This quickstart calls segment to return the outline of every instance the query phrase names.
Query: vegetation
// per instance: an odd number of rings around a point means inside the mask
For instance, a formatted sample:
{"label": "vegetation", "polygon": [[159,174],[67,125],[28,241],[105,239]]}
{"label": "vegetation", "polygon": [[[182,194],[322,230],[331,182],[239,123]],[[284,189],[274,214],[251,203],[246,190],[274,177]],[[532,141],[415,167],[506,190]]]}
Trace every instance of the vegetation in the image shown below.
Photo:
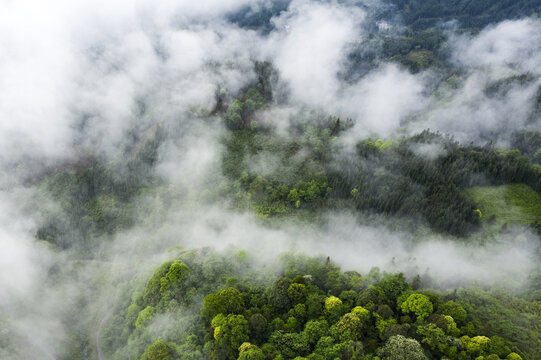
{"label": "vegetation", "polygon": [[[539,304],[500,293],[493,293],[471,288],[449,293],[442,293],[427,289],[414,289],[402,274],[382,274],[376,268],[366,277],[354,271],[344,273],[335,265],[322,258],[286,255],[281,260],[284,271],[263,279],[258,268],[239,263],[235,253],[224,257],[214,253],[194,254],[164,263],[137,294],[154,293],[156,278],[164,279],[163,273],[177,266],[185,269],[185,277],[171,285],[172,296],[161,293],[156,301],[160,304],[150,316],[144,295],[124,295],[129,301],[120,306],[105,335],[116,340],[107,348],[111,358],[134,359],[348,359],[523,359],[535,359],[540,356],[541,340],[536,329],[541,323],[541,308]],[[134,325],[133,308],[141,309]],[[183,323],[182,331],[176,326],[177,320]]]}
{"label": "vegetation", "polygon": [[[170,215],[177,222],[176,211],[219,204],[229,211],[253,214],[257,224],[268,228],[292,218],[317,227],[324,214],[345,212],[366,221],[376,218],[387,227],[414,234],[422,233],[467,245],[479,238],[489,241],[492,234],[524,225],[541,234],[541,131],[519,130],[510,135],[510,148],[498,148],[491,144],[462,144],[449,135],[427,130],[414,134],[382,139],[375,137],[351,140],[353,120],[329,115],[322,110],[302,108],[276,123],[266,120],[268,110],[291,104],[273,91],[279,80],[272,63],[254,61],[254,82],[232,94],[217,85],[215,107],[188,114],[203,123],[216,127],[221,154],[213,178],[185,189],[158,176],[161,147],[180,143],[182,129],[157,125],[133,135],[114,156],[88,150],[73,163],[59,165],[28,181],[57,206],[44,207],[34,237],[70,264],[51,266],[47,279],[53,287],[62,284],[64,271],[84,283],[88,262],[117,276],[108,316],[86,322],[73,313],[65,359],[88,358],[103,352],[104,358],[142,360],[211,359],[268,360],[304,359],[415,360],[441,359],[456,360],[541,360],[541,268],[538,264],[525,287],[513,293],[479,284],[448,290],[426,275],[381,272],[377,267],[367,274],[342,270],[326,256],[312,257],[285,252],[279,260],[269,260],[232,247],[220,252],[207,248],[182,250],[172,247],[160,260],[169,259],[146,273],[143,263],[118,263],[106,253],[117,236],[130,236],[133,227],[148,225],[148,245]],[[460,31],[476,32],[488,23],[541,11],[535,1],[421,1],[387,0],[374,19],[391,22],[398,11],[401,20],[381,29],[375,23],[367,24],[367,37],[352,46],[344,72],[338,75],[349,81],[386,61],[400,63],[413,73],[432,68],[442,82],[433,87],[437,98],[442,89],[459,87],[463,74],[448,60],[446,22],[456,19]],[[264,33],[273,31],[272,18],[288,8],[288,0],[251,7],[227,15],[229,22]],[[512,86],[531,85],[540,80],[532,74],[517,74],[482,85],[488,98],[505,95]],[[0,357],[17,352],[18,340],[12,339],[10,322],[0,318]],[[531,118],[541,115],[541,89],[532,100]],[[91,295],[81,301],[81,308],[94,311]],[[214,224],[219,243],[222,223]],[[93,283],[89,285],[88,295],[100,286]],[[538,248],[530,256],[539,263]],[[125,275],[119,268],[133,269]]]}
{"label": "vegetation", "polygon": [[522,184],[513,184],[509,185],[484,187],[474,187],[467,190],[471,195],[482,214],[482,222],[495,223],[500,227],[506,224],[511,225],[516,224],[520,224],[537,226],[541,224],[541,195],[526,185]]}

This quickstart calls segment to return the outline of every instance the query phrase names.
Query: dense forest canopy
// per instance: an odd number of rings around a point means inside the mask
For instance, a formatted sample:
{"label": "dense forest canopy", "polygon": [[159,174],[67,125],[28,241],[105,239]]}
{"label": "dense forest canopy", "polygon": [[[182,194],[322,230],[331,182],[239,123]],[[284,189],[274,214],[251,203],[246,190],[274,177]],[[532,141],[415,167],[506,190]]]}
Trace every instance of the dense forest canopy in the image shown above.
{"label": "dense forest canopy", "polygon": [[152,2],[124,0],[113,5],[99,2],[54,0],[45,7],[34,0],[0,5],[0,131],[0,359],[221,359],[264,360],[307,359],[412,360],[533,360],[541,358],[541,28],[539,1],[257,0]]}

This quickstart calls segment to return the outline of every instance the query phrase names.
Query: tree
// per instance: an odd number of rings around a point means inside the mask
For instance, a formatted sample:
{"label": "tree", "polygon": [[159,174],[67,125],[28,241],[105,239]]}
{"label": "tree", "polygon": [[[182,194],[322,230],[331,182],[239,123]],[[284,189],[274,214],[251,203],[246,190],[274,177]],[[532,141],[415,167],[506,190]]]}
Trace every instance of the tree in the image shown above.
{"label": "tree", "polygon": [[386,298],[394,302],[403,292],[407,290],[411,290],[410,286],[407,282],[402,273],[397,273],[399,274],[394,274],[386,277],[377,284],[382,289],[384,293]]}
{"label": "tree", "polygon": [[245,342],[239,348],[239,355],[238,360],[264,360],[265,356],[263,352],[258,346]]}
{"label": "tree", "polygon": [[424,354],[421,346],[417,340],[413,339],[407,338],[401,335],[396,335],[389,338],[385,345],[381,350],[379,355],[381,356],[383,360],[429,360]]}
{"label": "tree", "polygon": [[156,306],[161,298],[160,290],[161,286],[161,278],[165,276],[169,270],[170,267],[173,262],[169,261],[164,263],[163,263],[148,281],[145,288],[143,296],[143,300],[145,305]]}
{"label": "tree", "polygon": [[241,293],[235,288],[232,287],[222,290],[218,293],[213,293],[206,296],[203,300],[201,314],[208,322],[218,314],[238,314],[243,312],[244,308],[244,300]]}
{"label": "tree", "polygon": [[320,338],[327,335],[329,327],[326,320],[311,320],[306,323],[304,331],[307,334],[310,345],[316,344]]}
{"label": "tree", "polygon": [[300,355],[301,356],[308,354],[310,348],[309,343],[308,336],[305,332],[297,333],[286,333],[282,331],[276,331],[271,334],[269,341],[275,345],[282,355],[287,358],[293,358]]}
{"label": "tree", "polygon": [[370,320],[370,311],[366,309],[361,306],[356,306],[350,311],[354,314],[358,316],[361,321],[365,324]]}
{"label": "tree", "polygon": [[430,315],[433,311],[433,306],[428,297],[422,294],[412,294],[401,304],[401,308],[403,312],[407,314],[407,313],[412,312],[416,315],[418,319],[423,319]]}
{"label": "tree", "polygon": [[439,312],[442,314],[451,316],[458,324],[462,324],[466,321],[467,315],[466,311],[464,309],[460,304],[456,302],[451,300],[439,306]]}
{"label": "tree", "polygon": [[243,104],[240,100],[236,99],[229,105],[224,118],[226,125],[229,129],[234,130],[241,129],[243,126],[242,112],[243,110]]}
{"label": "tree", "polygon": [[352,313],[348,313],[343,315],[340,320],[336,323],[336,327],[338,331],[343,339],[356,340],[360,338],[362,329],[362,322],[356,314]]}
{"label": "tree", "polygon": [[459,340],[461,340],[468,353],[469,353],[475,356],[486,355],[490,344],[490,338],[483,336],[475,336],[471,338],[468,336],[464,336]]}
{"label": "tree", "polygon": [[147,306],[146,308],[140,311],[138,316],[135,322],[135,327],[138,328],[145,326],[152,318],[153,317],[155,312],[155,308],[151,306]]}
{"label": "tree", "polygon": [[522,357],[517,354],[513,352],[509,354],[506,359],[509,360],[522,360]]}
{"label": "tree", "polygon": [[291,280],[287,278],[281,278],[275,281],[270,290],[268,294],[269,303],[270,303],[276,308],[280,310],[286,310],[290,308],[291,304],[288,294],[288,289],[291,284]]}
{"label": "tree", "polygon": [[332,296],[325,298],[325,310],[328,312],[330,312],[334,307],[342,305],[342,302],[338,297]]}
{"label": "tree", "polygon": [[160,279],[160,292],[162,293],[166,291],[171,288],[177,287],[180,283],[183,278],[189,273],[189,269],[187,265],[185,265],[182,261],[178,260],[173,262],[165,276]]}
{"label": "tree", "polygon": [[370,286],[368,288],[363,290],[359,295],[357,300],[357,304],[366,307],[370,308],[371,305],[383,303],[385,300],[385,295],[383,291],[380,287]]}
{"label": "tree", "polygon": [[431,349],[435,351],[443,354],[448,347],[445,334],[443,330],[432,323],[431,324],[419,326],[417,330],[418,334],[423,336],[422,342],[427,344]]}
{"label": "tree", "polygon": [[261,314],[260,313],[256,313],[256,314],[251,315],[249,319],[248,319],[251,337],[257,340],[259,341],[264,339],[263,338],[267,329],[267,321],[265,317]]}
{"label": "tree", "polygon": [[161,340],[157,340],[151,345],[147,348],[139,360],[174,360],[175,352],[172,346],[168,344]]}
{"label": "tree", "polygon": [[215,325],[220,325],[215,328],[214,336],[217,344],[219,346],[225,347],[228,354],[232,355],[236,353],[241,345],[249,340],[249,330],[248,321],[241,315],[229,314]]}
{"label": "tree", "polygon": [[186,277],[189,272],[188,266],[181,261],[179,260],[172,263],[167,273],[160,280],[160,293],[165,302],[175,297],[179,292],[182,279]]}
{"label": "tree", "polygon": [[294,283],[289,286],[287,293],[292,304],[295,304],[302,303],[305,301],[308,294],[308,290],[306,286],[307,285],[302,284]]}

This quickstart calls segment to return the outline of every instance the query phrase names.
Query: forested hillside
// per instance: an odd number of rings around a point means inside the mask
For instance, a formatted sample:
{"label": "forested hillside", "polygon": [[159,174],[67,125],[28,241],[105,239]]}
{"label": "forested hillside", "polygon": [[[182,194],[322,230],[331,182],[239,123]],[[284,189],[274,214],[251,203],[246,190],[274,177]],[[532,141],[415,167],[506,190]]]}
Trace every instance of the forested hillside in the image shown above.
{"label": "forested hillside", "polygon": [[0,175],[0,359],[149,360],[213,359],[218,360],[433,360],[541,360],[541,8],[538,1],[283,0],[125,1],[114,3],[54,0],[46,6],[33,0],[0,5]]}

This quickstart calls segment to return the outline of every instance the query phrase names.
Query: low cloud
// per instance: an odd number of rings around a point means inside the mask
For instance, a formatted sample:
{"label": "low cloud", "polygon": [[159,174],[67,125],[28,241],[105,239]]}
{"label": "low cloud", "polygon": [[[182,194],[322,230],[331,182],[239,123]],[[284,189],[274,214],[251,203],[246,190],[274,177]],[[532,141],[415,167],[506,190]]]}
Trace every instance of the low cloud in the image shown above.
{"label": "low cloud", "polygon": [[[21,351],[12,358],[58,358],[74,325],[67,320],[89,299],[96,300],[90,316],[101,311],[115,280],[138,269],[152,267],[168,256],[163,249],[180,244],[185,248],[245,248],[264,264],[285,251],[301,251],[311,255],[325,254],[348,270],[368,271],[374,265],[386,270],[404,271],[410,276],[428,274],[448,287],[473,282],[498,285],[502,281],[520,287],[536,264],[532,249],[535,236],[524,230],[522,237],[512,234],[495,237],[493,245],[468,245],[432,235],[418,236],[391,229],[377,220],[368,225],[350,213],[325,214],[318,224],[287,222],[270,228],[252,214],[232,210],[228,203],[199,204],[201,193],[214,191],[222,178],[220,165],[226,133],[218,116],[208,116],[216,107],[216,92],[227,89],[229,101],[257,78],[253,71],[254,60],[271,60],[279,76],[274,93],[289,94],[289,99],[256,115],[285,137],[291,120],[300,113],[305,119],[310,109],[353,119],[354,126],[344,137],[349,146],[368,136],[390,137],[427,128],[453,133],[461,141],[478,141],[522,127],[539,128],[539,119],[531,119],[531,109],[540,84],[541,26],[538,20],[509,21],[491,27],[474,36],[453,36],[449,42],[455,65],[464,71],[456,85],[441,86],[437,95],[431,92],[441,75],[430,72],[414,74],[394,63],[383,64],[352,83],[342,79],[349,51],[366,37],[364,26],[377,2],[348,2],[293,0],[287,10],[270,20],[274,28],[268,35],[230,23],[226,16],[246,6],[256,9],[264,2],[243,0],[164,1],[49,1],[46,5],[36,0],[7,1],[0,12],[0,255],[0,314]],[[33,239],[45,216],[66,219],[58,204],[44,195],[42,175],[57,172],[83,156],[98,154],[123,166],[121,155],[127,146],[149,137],[160,128],[170,135],[159,148],[154,175],[161,181],[155,192],[137,197],[138,225],[105,239],[82,259],[70,251],[64,252]],[[255,171],[265,175],[283,166],[275,156],[263,154],[247,160]],[[491,94],[486,87],[522,73],[529,73],[528,82],[510,81]],[[418,149],[420,155],[434,155],[439,149],[428,146]],[[129,269],[119,275],[118,268]]]}

